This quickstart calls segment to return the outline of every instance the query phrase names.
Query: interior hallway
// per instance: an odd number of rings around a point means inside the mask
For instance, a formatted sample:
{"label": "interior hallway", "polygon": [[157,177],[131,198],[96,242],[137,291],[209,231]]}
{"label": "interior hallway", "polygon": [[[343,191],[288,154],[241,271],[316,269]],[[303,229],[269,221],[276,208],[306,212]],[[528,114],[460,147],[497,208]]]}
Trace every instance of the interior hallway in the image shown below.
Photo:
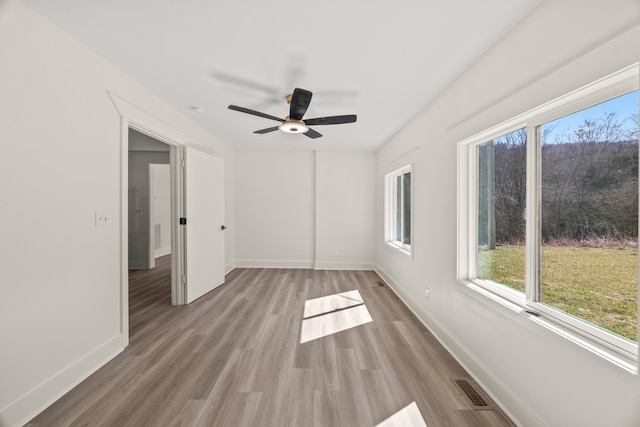
{"label": "interior hallway", "polygon": [[[130,344],[127,349],[31,421],[27,426],[126,426],[375,426],[415,401],[428,427],[453,426],[514,426],[373,271],[318,271],[302,269],[236,269],[227,275],[225,284],[188,306],[171,307],[170,302],[170,255],[157,259],[156,269],[130,271]],[[303,317],[321,320],[326,313],[304,316],[305,300],[358,290],[372,321],[350,329],[300,344]],[[487,405],[475,407],[453,380],[466,379]],[[335,314],[350,311],[349,307],[336,309]]]}

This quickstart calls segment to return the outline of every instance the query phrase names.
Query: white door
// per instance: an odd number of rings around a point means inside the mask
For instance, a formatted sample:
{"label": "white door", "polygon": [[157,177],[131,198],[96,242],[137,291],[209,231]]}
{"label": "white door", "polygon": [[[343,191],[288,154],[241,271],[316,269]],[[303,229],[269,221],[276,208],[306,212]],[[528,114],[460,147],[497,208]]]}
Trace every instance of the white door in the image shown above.
{"label": "white door", "polygon": [[186,302],[190,303],[224,283],[224,266],[225,260],[224,239],[224,165],[223,160],[214,156],[189,147],[185,147],[182,151],[185,169],[184,176],[184,198],[185,202],[184,213],[186,224],[182,225],[185,251]]}

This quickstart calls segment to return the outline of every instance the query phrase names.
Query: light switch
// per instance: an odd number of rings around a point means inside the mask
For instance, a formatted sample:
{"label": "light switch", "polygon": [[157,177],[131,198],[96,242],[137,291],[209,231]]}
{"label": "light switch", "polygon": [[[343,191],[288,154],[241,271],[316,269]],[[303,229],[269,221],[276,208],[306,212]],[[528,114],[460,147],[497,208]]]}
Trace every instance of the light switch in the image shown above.
{"label": "light switch", "polygon": [[95,214],[95,226],[96,228],[100,228],[109,227],[110,225],[110,219],[109,215],[107,211],[96,211]]}

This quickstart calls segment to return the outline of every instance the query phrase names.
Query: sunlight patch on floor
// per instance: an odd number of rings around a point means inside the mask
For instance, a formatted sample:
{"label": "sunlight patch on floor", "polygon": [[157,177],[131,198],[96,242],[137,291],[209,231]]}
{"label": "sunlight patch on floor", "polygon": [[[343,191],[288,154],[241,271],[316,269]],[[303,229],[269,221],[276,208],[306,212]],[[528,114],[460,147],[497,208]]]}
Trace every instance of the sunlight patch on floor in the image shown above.
{"label": "sunlight patch on floor", "polygon": [[376,425],[376,427],[427,427],[427,426],[419,410],[415,401],[382,422]]}
{"label": "sunlight patch on floor", "polygon": [[363,304],[364,302],[358,290],[355,290],[322,297],[305,301],[304,312],[303,316],[305,319],[311,317],[335,311],[336,310]]}
{"label": "sunlight patch on floor", "polygon": [[373,321],[365,305],[359,292],[356,290],[305,301],[304,316],[302,323],[300,343],[304,343],[368,323]]}

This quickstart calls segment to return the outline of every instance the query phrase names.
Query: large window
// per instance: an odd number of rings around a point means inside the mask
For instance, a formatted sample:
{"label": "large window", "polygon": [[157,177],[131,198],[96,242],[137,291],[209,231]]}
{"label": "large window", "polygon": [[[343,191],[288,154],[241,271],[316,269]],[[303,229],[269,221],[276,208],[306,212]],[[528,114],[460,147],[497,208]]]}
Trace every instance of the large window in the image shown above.
{"label": "large window", "polygon": [[568,335],[575,336],[637,369],[638,310],[638,72],[637,64],[462,142],[459,151],[459,278],[462,283],[482,289],[497,298]]}
{"label": "large window", "polygon": [[412,173],[411,166],[408,165],[386,175],[385,191],[386,195],[386,215],[385,236],[387,243],[394,247],[407,252],[411,252],[412,235],[411,231],[412,197],[411,181]]}

